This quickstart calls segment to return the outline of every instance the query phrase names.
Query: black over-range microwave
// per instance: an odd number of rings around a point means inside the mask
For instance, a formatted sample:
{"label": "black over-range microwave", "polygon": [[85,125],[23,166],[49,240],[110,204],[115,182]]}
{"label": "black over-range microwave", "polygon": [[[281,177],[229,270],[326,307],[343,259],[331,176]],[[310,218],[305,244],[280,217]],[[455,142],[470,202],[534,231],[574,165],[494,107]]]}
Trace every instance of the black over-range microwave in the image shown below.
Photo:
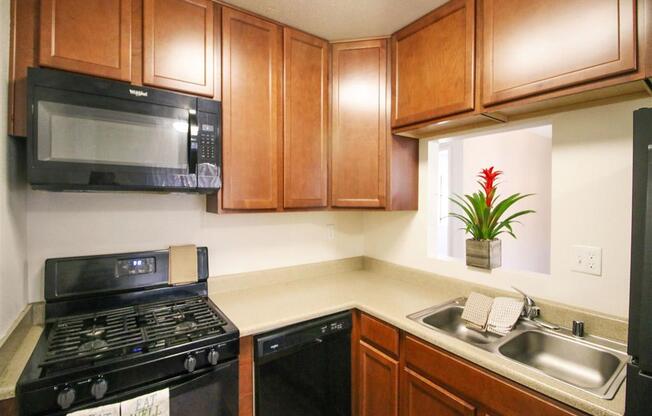
{"label": "black over-range microwave", "polygon": [[31,186],[36,189],[59,190],[132,190],[212,193],[221,188],[221,104],[216,101],[150,88],[136,86],[121,82],[41,68],[30,68],[28,74],[28,176]]}

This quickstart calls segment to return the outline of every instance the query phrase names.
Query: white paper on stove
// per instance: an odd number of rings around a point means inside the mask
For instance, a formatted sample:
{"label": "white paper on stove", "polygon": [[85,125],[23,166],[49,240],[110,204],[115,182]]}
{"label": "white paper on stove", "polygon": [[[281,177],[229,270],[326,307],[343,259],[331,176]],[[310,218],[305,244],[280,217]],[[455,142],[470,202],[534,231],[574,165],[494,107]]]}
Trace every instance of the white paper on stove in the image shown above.
{"label": "white paper on stove", "polygon": [[121,402],[120,406],[121,412],[121,416],[169,416],[169,388],[161,390]]}
{"label": "white paper on stove", "polygon": [[120,416],[120,403],[112,404],[93,408],[76,411],[68,414],[65,416]]}

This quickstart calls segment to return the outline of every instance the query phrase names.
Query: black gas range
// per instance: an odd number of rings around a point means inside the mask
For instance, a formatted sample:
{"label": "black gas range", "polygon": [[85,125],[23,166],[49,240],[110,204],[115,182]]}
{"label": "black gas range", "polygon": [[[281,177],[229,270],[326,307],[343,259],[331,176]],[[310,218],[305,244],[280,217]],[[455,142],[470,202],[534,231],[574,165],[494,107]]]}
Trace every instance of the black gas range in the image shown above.
{"label": "black gas range", "polygon": [[236,416],[238,412],[238,348],[239,331],[207,297],[208,259],[207,248],[200,247],[197,252],[199,280],[195,283],[177,286],[168,285],[169,254],[167,250],[69,258],[48,259],[45,268],[45,329],[18,383],[16,395],[21,415],[63,415],[75,411],[119,402],[163,389],[169,389],[169,407],[171,416],[190,414],[194,416]]}

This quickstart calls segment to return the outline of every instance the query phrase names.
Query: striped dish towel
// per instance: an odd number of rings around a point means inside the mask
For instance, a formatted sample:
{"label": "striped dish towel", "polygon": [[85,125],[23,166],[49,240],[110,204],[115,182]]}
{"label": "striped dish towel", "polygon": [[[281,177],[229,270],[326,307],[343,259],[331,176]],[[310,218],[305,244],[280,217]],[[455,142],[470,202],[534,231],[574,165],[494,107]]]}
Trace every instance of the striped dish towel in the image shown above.
{"label": "striped dish towel", "polygon": [[524,303],[523,299],[516,299],[508,297],[499,297],[495,298],[488,318],[487,331],[502,336],[507,335],[512,329],[518,320],[523,309]]}
{"label": "striped dish towel", "polygon": [[482,332],[486,330],[487,323],[490,311],[492,307],[493,298],[474,292],[472,292],[468,297],[461,317],[466,327]]}

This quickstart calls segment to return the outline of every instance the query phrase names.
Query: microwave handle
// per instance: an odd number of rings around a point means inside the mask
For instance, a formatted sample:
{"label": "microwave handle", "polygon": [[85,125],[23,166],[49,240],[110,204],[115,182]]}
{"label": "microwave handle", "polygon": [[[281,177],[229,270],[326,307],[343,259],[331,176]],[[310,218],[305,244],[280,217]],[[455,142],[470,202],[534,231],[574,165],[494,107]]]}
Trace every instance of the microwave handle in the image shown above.
{"label": "microwave handle", "polygon": [[189,127],[188,144],[188,168],[190,174],[197,174],[197,165],[198,143],[198,132],[199,130],[196,110],[192,109],[188,109],[188,123]]}

